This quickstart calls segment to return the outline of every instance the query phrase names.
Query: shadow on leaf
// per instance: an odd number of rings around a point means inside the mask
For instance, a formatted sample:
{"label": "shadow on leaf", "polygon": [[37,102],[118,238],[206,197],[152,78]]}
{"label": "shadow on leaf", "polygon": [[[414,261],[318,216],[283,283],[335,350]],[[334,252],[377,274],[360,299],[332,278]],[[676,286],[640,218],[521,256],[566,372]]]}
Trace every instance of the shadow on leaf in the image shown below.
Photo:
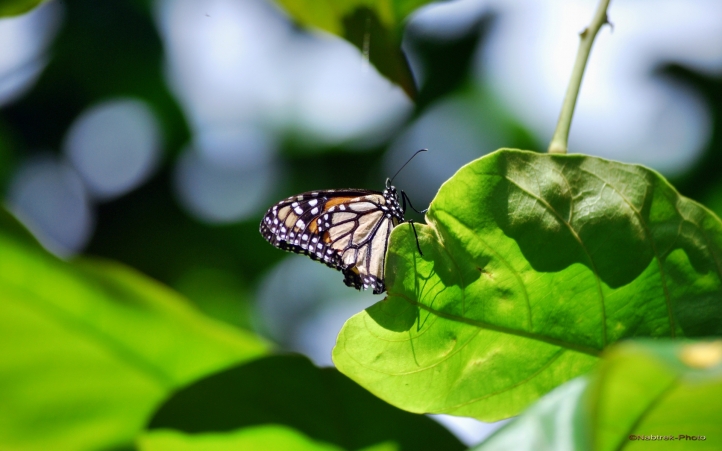
{"label": "shadow on leaf", "polygon": [[463,445],[439,424],[426,417],[405,412],[380,400],[332,368],[318,369],[306,358],[299,356],[271,356],[215,374],[177,392],[156,412],[149,425],[149,429],[168,428],[193,433],[229,431],[256,425],[271,424],[290,426],[314,439],[336,444],[346,449],[357,449],[392,440],[399,444],[401,449],[464,449]]}

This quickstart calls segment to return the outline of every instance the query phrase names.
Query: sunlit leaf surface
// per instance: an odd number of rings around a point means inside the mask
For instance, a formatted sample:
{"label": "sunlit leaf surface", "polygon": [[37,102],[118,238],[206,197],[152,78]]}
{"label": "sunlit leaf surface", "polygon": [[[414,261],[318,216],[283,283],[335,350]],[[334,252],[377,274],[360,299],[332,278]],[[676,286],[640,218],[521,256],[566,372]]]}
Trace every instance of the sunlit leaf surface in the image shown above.
{"label": "sunlit leaf surface", "polygon": [[109,449],[131,443],[157,405],[172,390],[206,374],[263,354],[266,346],[253,337],[203,317],[172,291],[122,265],[90,259],[70,263],[59,260],[40,248],[5,211],[0,211],[0,383],[0,449],[37,450],[74,450]]}
{"label": "sunlit leaf surface", "polygon": [[382,74],[399,85],[413,98],[417,92],[406,58],[401,50],[402,27],[405,19],[417,8],[431,2],[427,0],[352,0],[348,1],[334,0],[276,0],[290,15],[295,21],[303,25],[318,28],[345,38],[361,50]]}
{"label": "sunlit leaf surface", "polygon": [[592,375],[576,379],[554,390],[475,449],[479,451],[507,450],[564,451],[581,451],[591,449],[602,451],[625,450],[685,450],[689,449],[712,450],[722,449],[722,376],[722,342],[672,343],[668,342],[629,342],[613,348]]}
{"label": "sunlit leaf surface", "polygon": [[149,426],[150,431],[176,430],[191,434],[202,434],[234,431],[262,425],[281,425],[292,429],[314,441],[330,444],[349,450],[369,449],[438,450],[461,450],[465,447],[450,433],[437,423],[427,417],[402,411],[380,400],[332,368],[317,369],[307,358],[299,356],[269,356],[210,376],[176,393],[154,415]]}
{"label": "sunlit leaf surface", "polygon": [[466,165],[442,186],[427,216],[428,226],[417,226],[423,257],[419,255],[411,227],[399,226],[392,235],[387,268],[388,298],[351,318],[340,332],[333,359],[341,371],[383,399],[410,411],[465,415],[491,421],[514,415],[552,388],[591,369],[604,347],[626,337],[690,337],[718,335],[722,332],[722,222],[702,206],[679,195],[660,175],[646,168],[577,155],[555,156],[503,149]]}

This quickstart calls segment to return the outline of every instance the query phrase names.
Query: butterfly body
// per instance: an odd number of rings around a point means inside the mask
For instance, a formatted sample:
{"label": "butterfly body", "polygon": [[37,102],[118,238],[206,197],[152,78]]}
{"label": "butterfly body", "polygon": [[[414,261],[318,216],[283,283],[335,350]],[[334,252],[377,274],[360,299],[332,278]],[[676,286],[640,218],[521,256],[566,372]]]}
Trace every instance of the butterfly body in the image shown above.
{"label": "butterfly body", "polygon": [[383,192],[359,189],[351,189],[312,191],[289,197],[271,207],[261,221],[260,232],[269,243],[283,250],[306,255],[342,272],[346,285],[358,289],[372,288],[375,295],[385,291],[384,275],[385,259],[389,236],[393,228],[404,221],[404,210],[400,205],[395,187],[387,181],[386,188]]}

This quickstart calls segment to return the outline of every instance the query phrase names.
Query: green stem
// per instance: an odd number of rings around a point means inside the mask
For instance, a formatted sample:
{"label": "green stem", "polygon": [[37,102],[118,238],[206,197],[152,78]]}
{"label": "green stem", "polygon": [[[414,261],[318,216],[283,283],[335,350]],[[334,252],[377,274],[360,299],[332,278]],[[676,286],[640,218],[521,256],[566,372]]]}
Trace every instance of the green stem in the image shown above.
{"label": "green stem", "polygon": [[601,0],[590,25],[580,34],[581,40],[573,70],[555,132],[549,146],[548,151],[550,153],[566,154],[567,152],[569,131],[581,83],[591,49],[595,38],[600,28],[608,21],[606,13],[610,0]]}

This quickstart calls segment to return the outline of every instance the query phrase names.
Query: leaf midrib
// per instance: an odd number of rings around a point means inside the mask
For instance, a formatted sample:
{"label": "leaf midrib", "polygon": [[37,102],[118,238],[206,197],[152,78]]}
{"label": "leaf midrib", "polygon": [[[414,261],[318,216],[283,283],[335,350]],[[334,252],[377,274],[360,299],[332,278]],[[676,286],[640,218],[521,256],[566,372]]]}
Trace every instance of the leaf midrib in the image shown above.
{"label": "leaf midrib", "polygon": [[478,328],[491,330],[502,333],[531,339],[539,341],[569,350],[578,352],[595,357],[600,357],[602,351],[593,347],[576,344],[555,338],[542,335],[536,333],[523,331],[468,318],[463,317],[434,309],[424,304],[414,300],[402,293],[389,292],[389,295],[401,297],[411,304],[440,317],[451,320],[474,326]]}
{"label": "leaf midrib", "polygon": [[622,435],[620,437],[618,444],[615,448],[615,451],[621,451],[626,448],[630,444],[635,442],[629,440],[628,437],[637,429],[656,407],[666,399],[670,394],[673,391],[681,384],[681,377],[677,376],[670,381],[670,383],[653,398],[630,426],[628,430]]}

